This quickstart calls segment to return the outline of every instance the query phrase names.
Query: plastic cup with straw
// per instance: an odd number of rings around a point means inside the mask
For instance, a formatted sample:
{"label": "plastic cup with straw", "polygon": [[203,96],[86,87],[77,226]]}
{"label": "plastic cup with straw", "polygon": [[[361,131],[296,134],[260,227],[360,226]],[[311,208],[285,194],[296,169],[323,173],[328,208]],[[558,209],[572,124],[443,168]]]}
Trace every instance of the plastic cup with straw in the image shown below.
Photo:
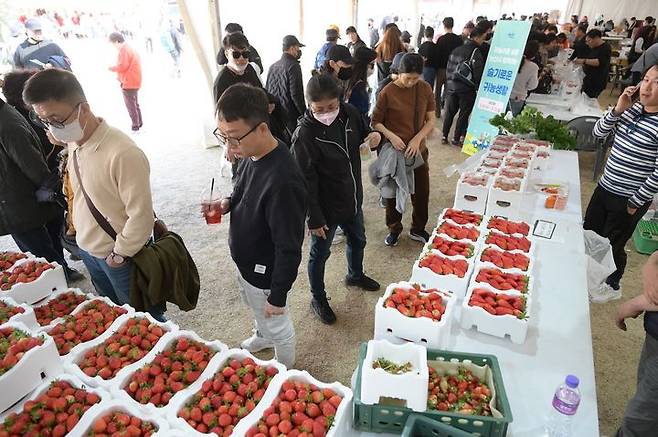
{"label": "plastic cup with straw", "polygon": [[202,206],[202,211],[207,224],[210,225],[216,224],[220,224],[222,219],[222,214],[221,199],[219,195],[214,192],[215,178],[212,178],[211,183],[210,191],[208,197],[203,196],[201,204]]}

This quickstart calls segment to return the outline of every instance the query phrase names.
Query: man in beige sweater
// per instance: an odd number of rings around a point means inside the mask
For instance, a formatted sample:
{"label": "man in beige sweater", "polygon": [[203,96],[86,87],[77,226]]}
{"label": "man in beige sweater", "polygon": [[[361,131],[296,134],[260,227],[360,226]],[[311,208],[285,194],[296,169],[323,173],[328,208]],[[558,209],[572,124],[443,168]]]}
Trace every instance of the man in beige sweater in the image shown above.
{"label": "man in beige sweater", "polygon": [[[128,136],[93,114],[80,84],[72,73],[61,70],[50,69],[39,72],[26,83],[23,96],[25,101],[56,140],[69,146],[68,167],[74,194],[73,219],[77,233],[76,238],[85,265],[99,294],[108,297],[117,304],[129,303],[131,274],[133,266],[131,259],[149,240],[153,226],[153,211],[149,178],[149,164],[145,155]],[[157,320],[164,317],[161,309],[151,309],[151,313]],[[100,220],[96,219],[92,211],[94,206],[100,214]]]}

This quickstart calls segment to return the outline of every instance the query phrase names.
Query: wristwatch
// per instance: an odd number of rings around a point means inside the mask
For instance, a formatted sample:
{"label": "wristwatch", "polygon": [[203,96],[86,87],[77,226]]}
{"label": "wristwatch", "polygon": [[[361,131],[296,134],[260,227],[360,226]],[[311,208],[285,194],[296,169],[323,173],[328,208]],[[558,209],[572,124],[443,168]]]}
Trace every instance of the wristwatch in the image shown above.
{"label": "wristwatch", "polygon": [[125,263],[125,257],[121,255],[117,254],[113,251],[112,251],[109,257],[110,257],[113,262],[117,264],[122,264],[124,261]]}

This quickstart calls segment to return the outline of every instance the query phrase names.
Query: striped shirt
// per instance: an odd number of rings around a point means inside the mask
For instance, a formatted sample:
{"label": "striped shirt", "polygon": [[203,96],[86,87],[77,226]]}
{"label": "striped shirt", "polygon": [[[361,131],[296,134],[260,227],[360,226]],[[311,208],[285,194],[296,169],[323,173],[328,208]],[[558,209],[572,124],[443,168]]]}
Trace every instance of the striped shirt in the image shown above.
{"label": "striped shirt", "polygon": [[600,186],[611,193],[628,198],[629,207],[638,208],[653,200],[654,195],[658,192],[658,113],[648,113],[644,111],[641,103],[637,102],[619,116],[610,111],[600,118],[593,129],[594,137],[606,138],[611,132],[615,135],[613,145],[603,175],[599,181]]}

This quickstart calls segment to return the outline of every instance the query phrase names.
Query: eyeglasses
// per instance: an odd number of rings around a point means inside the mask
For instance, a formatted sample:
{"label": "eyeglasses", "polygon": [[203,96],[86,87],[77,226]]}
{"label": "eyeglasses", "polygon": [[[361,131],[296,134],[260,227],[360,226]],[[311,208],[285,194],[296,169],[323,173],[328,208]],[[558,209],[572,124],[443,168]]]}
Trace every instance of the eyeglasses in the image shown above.
{"label": "eyeglasses", "polygon": [[241,57],[245,59],[249,59],[251,54],[252,53],[248,50],[240,51],[234,50],[233,49],[232,54],[233,59],[238,59]]}
{"label": "eyeglasses", "polygon": [[214,129],[213,134],[220,142],[220,143],[224,145],[229,144],[235,147],[240,145],[241,141],[256,130],[256,128],[262,123],[259,123],[254,126],[245,134],[238,138],[232,138],[224,135],[219,131],[219,127]]}
{"label": "eyeglasses", "polygon": [[75,105],[73,109],[62,121],[52,120],[45,120],[39,117],[33,109],[29,113],[30,118],[35,124],[40,125],[45,128],[47,128],[51,126],[57,128],[64,128],[68,119],[78,110],[80,105],[85,102],[80,102]]}

